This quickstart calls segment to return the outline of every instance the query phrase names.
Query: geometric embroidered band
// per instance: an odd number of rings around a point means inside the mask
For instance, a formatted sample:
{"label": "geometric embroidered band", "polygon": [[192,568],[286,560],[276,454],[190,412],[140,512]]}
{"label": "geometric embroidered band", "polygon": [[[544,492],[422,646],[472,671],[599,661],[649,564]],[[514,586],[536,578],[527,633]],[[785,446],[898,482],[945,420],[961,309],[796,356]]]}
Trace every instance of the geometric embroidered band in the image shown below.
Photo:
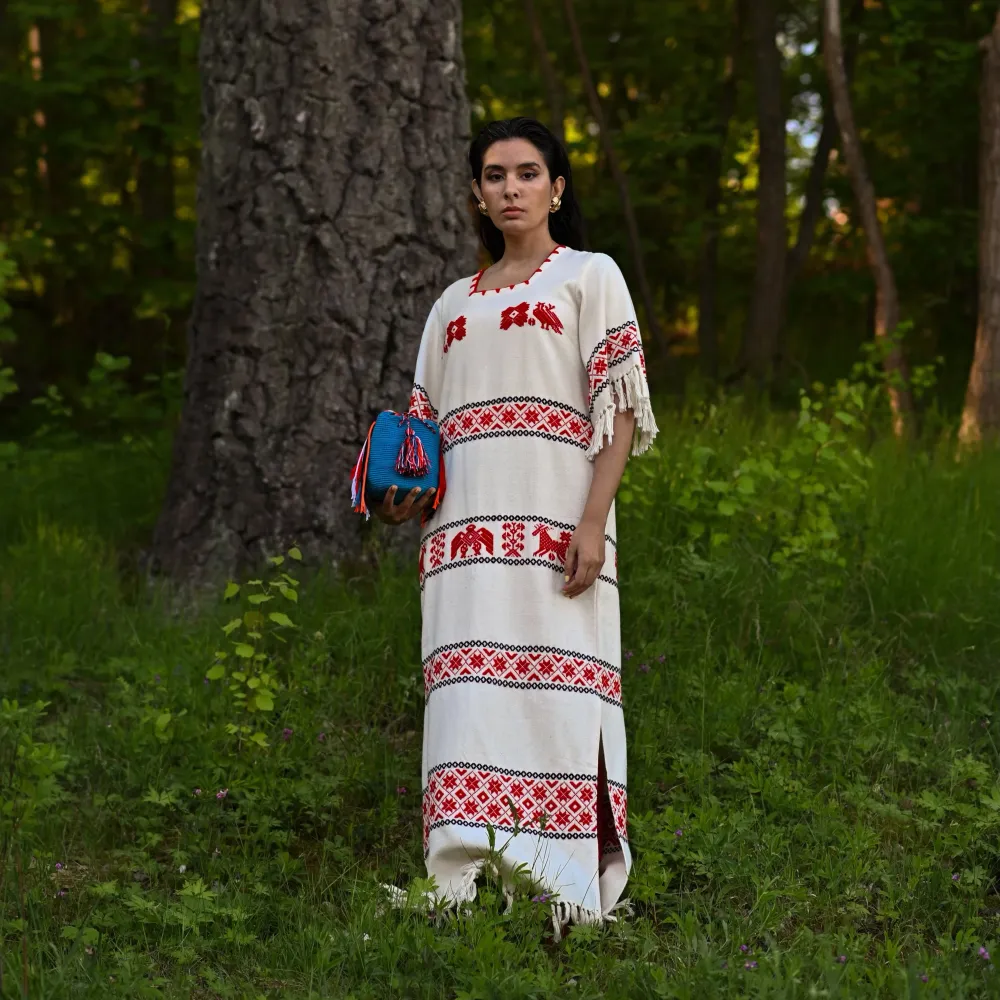
{"label": "geometric embroidered band", "polygon": [[551,689],[595,694],[612,705],[621,706],[621,673],[609,663],[569,651],[543,646],[514,646],[492,643],[469,642],[452,644],[438,649],[425,659],[423,668],[426,698],[438,687],[461,682],[483,682],[521,689]]}
{"label": "geometric embroidered band", "polygon": [[563,403],[538,397],[518,396],[500,398],[463,406],[446,414],[440,422],[442,446],[444,452],[461,443],[476,439],[514,436],[519,437],[540,437],[548,440],[571,444],[583,450],[589,448],[593,435],[593,427],[587,415]]}

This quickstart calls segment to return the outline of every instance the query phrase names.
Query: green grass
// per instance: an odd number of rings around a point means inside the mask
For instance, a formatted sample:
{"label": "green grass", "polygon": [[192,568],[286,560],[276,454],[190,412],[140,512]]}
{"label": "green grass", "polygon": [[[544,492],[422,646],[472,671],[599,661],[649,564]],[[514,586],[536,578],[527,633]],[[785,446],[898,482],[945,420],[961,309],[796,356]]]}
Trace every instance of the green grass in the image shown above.
{"label": "green grass", "polygon": [[[1000,997],[993,963],[977,954],[982,946],[999,958],[1000,793],[997,740],[1000,453],[956,463],[948,446],[909,452],[877,441],[861,487],[835,499],[848,474],[836,465],[822,473],[838,537],[813,536],[784,576],[768,560],[783,535],[766,527],[795,501],[804,480],[784,473],[723,516],[713,498],[681,503],[690,484],[731,482],[741,460],[794,444],[798,436],[777,416],[755,426],[725,412],[700,423],[663,419],[659,452],[631,468],[620,515],[625,707],[629,736],[630,831],[637,858],[629,888],[637,916],[608,930],[576,929],[556,947],[536,906],[521,900],[508,916],[487,891],[474,918],[439,930],[412,914],[376,915],[375,879],[405,881],[421,875],[419,782],[423,694],[419,663],[419,603],[413,567],[384,564],[378,572],[348,580],[303,567],[294,638],[274,654],[280,692],[265,722],[269,749],[238,748],[224,726],[242,720],[222,682],[204,682],[234,610],[221,601],[196,618],[177,613],[130,569],[154,522],[167,468],[167,448],[85,447],[58,457],[28,455],[0,476],[0,694],[50,703],[33,737],[66,759],[43,813],[26,833],[25,898],[31,997],[437,998]],[[4,998],[20,997],[21,942],[15,874],[10,867],[2,887]],[[692,471],[697,449],[711,447],[708,472]]]}

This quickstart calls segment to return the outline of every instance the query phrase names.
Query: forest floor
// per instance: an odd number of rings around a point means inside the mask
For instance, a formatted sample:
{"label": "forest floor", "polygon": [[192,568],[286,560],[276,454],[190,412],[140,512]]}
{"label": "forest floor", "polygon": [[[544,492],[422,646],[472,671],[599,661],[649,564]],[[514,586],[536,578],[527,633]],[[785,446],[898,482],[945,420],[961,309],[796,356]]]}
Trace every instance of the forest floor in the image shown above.
{"label": "forest floor", "polygon": [[132,568],[156,518],[168,464],[167,442],[79,446],[56,454],[27,451],[0,473],[0,693],[10,700],[0,713],[0,759],[19,741],[23,754],[0,778],[0,807],[22,811],[20,881],[13,854],[0,889],[4,1000],[19,998],[25,973],[31,998],[491,998],[1000,997],[993,955],[1000,961],[1000,800],[997,693],[1000,682],[1000,453],[957,461],[948,442],[911,447],[810,434],[774,417],[755,425],[714,411],[697,421],[663,419],[657,452],[632,463],[620,495],[623,697],[628,727],[632,918],[603,929],[577,928],[555,945],[542,907],[524,898],[507,914],[493,892],[482,892],[474,916],[439,929],[411,912],[377,916],[377,879],[405,884],[421,874],[420,761],[423,690],[419,651],[419,594],[413,565],[343,579],[292,558],[195,615],[168,611]]}

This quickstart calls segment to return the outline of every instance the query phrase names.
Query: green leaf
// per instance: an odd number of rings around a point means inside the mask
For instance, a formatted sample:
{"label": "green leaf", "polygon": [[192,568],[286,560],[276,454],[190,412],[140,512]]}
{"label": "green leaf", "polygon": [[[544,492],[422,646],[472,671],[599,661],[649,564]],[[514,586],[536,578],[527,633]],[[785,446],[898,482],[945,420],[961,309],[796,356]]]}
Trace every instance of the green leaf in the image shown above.
{"label": "green leaf", "polygon": [[280,626],[294,628],[295,626],[294,622],[283,612],[275,612],[268,615],[269,619]]}
{"label": "green leaf", "polygon": [[234,650],[235,655],[241,658],[248,659],[252,658],[254,654],[254,647],[246,643],[236,643]]}
{"label": "green leaf", "polygon": [[215,665],[208,670],[206,676],[210,681],[219,680],[225,676],[225,668],[221,665]]}
{"label": "green leaf", "polygon": [[729,500],[720,500],[717,506],[719,513],[727,517],[732,516],[737,512],[738,508],[737,504]]}
{"label": "green leaf", "polygon": [[229,582],[226,587],[224,595],[224,599],[228,600],[236,595],[240,592],[240,586],[233,582]]}
{"label": "green leaf", "polygon": [[72,925],[67,925],[62,928],[60,935],[62,939],[72,941],[76,939],[79,933],[79,929]]}
{"label": "green leaf", "polygon": [[273,565],[279,568],[285,561],[283,556],[275,556],[269,557],[268,561]]}
{"label": "green leaf", "polygon": [[257,692],[254,703],[259,711],[271,711],[275,705],[269,692],[262,690]]}
{"label": "green leaf", "polygon": [[297,592],[290,587],[283,584],[279,585],[279,590],[282,596],[293,603],[297,603]]}
{"label": "green leaf", "polygon": [[302,555],[300,550],[296,547],[293,547],[288,550],[288,554],[291,559],[298,561],[302,561]]}
{"label": "green leaf", "polygon": [[252,734],[249,738],[251,742],[263,748],[269,747],[265,734],[263,732],[257,731]]}
{"label": "green leaf", "polygon": [[628,504],[634,501],[634,495],[632,491],[628,489],[618,491],[617,498],[622,504]]}
{"label": "green leaf", "polygon": [[172,717],[172,713],[168,711],[165,711],[158,716],[155,723],[156,729],[162,732],[165,730],[171,721]]}
{"label": "green leaf", "polygon": [[254,605],[259,605],[268,601],[272,600],[272,597],[264,594],[255,594],[248,597],[249,602]]}
{"label": "green leaf", "polygon": [[737,480],[737,490],[744,495],[752,495],[755,491],[755,484],[752,477],[744,475]]}
{"label": "green leaf", "polygon": [[224,632],[228,635],[232,633],[236,629],[240,627],[243,623],[241,618],[234,618],[222,627]]}

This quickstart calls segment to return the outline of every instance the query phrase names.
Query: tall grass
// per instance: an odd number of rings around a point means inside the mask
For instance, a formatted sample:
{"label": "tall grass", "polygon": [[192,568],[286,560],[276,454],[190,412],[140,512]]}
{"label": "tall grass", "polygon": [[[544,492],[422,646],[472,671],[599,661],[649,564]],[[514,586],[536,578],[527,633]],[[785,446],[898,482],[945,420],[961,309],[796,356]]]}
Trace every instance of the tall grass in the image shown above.
{"label": "tall grass", "polygon": [[[730,411],[699,423],[664,419],[658,453],[630,468],[619,513],[630,820],[636,862],[629,888],[637,916],[606,931],[577,927],[560,947],[551,945],[540,908],[522,900],[509,915],[487,891],[474,917],[440,929],[403,912],[377,917],[375,883],[421,876],[419,775],[423,692],[419,661],[419,602],[413,566],[391,564],[354,579],[304,567],[293,636],[273,654],[282,692],[266,721],[267,751],[239,746],[224,727],[240,718],[224,683],[204,680],[233,612],[222,602],[195,619],[173,613],[130,569],[155,520],[167,463],[166,448],[80,448],[57,458],[26,455],[5,476],[0,512],[0,695],[50,703],[32,737],[66,759],[44,821],[34,828],[24,899],[31,997],[38,997],[600,997],[1000,997],[991,957],[997,941],[1000,805],[996,740],[1000,455],[992,451],[957,463],[949,446],[911,450],[876,441],[860,488],[836,506],[837,540],[817,538],[787,573],[777,572],[767,520],[797,487],[781,478],[754,493],[734,515],[679,505],[699,449],[712,448],[708,475],[730,483],[743,460],[786,446],[799,433],[778,415],[754,425]],[[15,879],[2,886],[3,998],[20,996],[22,936]],[[831,466],[823,489],[836,492],[838,472]],[[715,542],[692,524],[714,523]]]}

